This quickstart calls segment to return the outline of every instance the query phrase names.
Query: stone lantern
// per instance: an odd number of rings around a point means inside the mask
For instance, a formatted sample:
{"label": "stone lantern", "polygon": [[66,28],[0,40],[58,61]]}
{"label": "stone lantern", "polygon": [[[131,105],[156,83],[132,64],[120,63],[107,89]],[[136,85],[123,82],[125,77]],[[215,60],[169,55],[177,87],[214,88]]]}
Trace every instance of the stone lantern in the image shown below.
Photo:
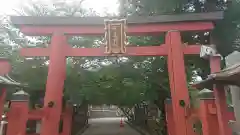
{"label": "stone lantern", "polygon": [[240,52],[236,51],[234,51],[234,52],[230,54],[225,58],[226,62],[226,68],[222,70],[219,72],[210,74],[207,79],[204,80],[193,84],[193,86],[200,89],[205,88],[207,88],[213,85],[214,84],[219,84],[227,86],[230,88],[230,92],[231,92],[233,106],[234,110],[234,114],[236,119],[236,121],[229,121],[229,124],[235,134],[240,134],[240,87]]}

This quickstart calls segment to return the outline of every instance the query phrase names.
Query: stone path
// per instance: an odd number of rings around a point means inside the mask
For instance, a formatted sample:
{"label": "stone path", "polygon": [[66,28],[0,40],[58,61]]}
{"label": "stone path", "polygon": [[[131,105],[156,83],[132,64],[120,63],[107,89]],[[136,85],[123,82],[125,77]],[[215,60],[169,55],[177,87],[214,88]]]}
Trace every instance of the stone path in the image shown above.
{"label": "stone path", "polygon": [[124,127],[120,127],[120,118],[116,117],[117,118],[113,117],[115,118],[104,118],[90,119],[89,122],[90,126],[89,127],[82,135],[140,135],[140,134],[125,123],[124,122]]}

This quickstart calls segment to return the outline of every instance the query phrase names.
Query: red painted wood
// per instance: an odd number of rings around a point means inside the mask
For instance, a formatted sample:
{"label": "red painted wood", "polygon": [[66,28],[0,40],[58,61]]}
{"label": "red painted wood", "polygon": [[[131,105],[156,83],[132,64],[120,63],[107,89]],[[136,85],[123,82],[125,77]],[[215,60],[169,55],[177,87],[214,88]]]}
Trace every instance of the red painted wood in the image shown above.
{"label": "red painted wood", "polygon": [[[164,45],[160,45],[162,46],[155,46],[137,47],[127,47],[127,52],[124,54],[121,55],[126,56],[144,56],[167,55],[167,47]],[[105,51],[104,48],[75,48],[67,47],[66,51],[65,49],[66,56],[104,56],[108,56],[108,54],[105,54],[104,51]],[[49,56],[49,52],[50,53],[48,48],[22,48],[20,53],[21,53],[22,56]]]}
{"label": "red painted wood", "polygon": [[174,116],[172,108],[172,104],[170,103],[165,103],[166,118],[167,126],[168,135],[176,135],[175,132],[175,125],[173,117]]}
{"label": "red painted wood", "polygon": [[227,118],[229,119],[227,120],[236,120],[235,115],[234,117],[234,112],[230,111],[232,112],[228,112]]}
{"label": "red painted wood", "polygon": [[[164,45],[157,46],[153,46],[135,47],[127,47],[126,52],[125,54],[122,54],[122,56],[166,56],[168,53],[167,45],[163,44]],[[104,53],[104,49],[102,48],[71,48],[69,47],[65,50],[66,56],[79,56],[77,57],[86,56],[108,56],[108,55]],[[50,53],[49,48],[22,48],[20,51],[21,56],[31,57],[32,56],[49,56]],[[190,54],[195,55],[200,53],[200,45],[189,45],[184,48],[184,54],[188,55]]]}
{"label": "red painted wood", "polygon": [[73,108],[69,105],[65,108],[65,112],[63,116],[63,132],[60,134],[65,135],[71,135],[72,123]]}
{"label": "red painted wood", "polygon": [[[43,108],[42,109],[34,110],[30,110],[28,113],[28,119],[31,120],[41,120],[43,118],[48,116],[48,111],[49,113],[48,108],[44,108],[46,109]],[[64,117],[65,113],[63,113],[62,112],[61,117]],[[6,113],[7,117],[9,116],[8,112],[7,115]]]}
{"label": "red painted wood", "polygon": [[[0,98],[0,113],[1,115],[0,116],[2,116],[5,102],[7,92],[6,88],[2,88]],[[2,120],[2,117],[0,117],[0,120]]]}
{"label": "red painted wood", "polygon": [[36,109],[38,110],[33,110],[29,111],[28,115],[28,119],[31,120],[40,120],[45,116],[45,112],[44,109]]}
{"label": "red painted wood", "polygon": [[[122,54],[122,56],[152,56],[167,55],[167,47],[164,45],[160,45],[162,46],[153,46],[135,47],[127,47],[126,52],[125,54]],[[108,55],[104,53],[104,48],[69,48],[68,53],[71,56],[108,56]]]}
{"label": "red painted wood", "polygon": [[[231,133],[231,131],[229,127],[228,126],[228,118],[226,117],[228,114],[228,109],[226,99],[225,91],[223,86],[217,85],[219,86],[214,85],[214,90],[213,88],[215,98],[215,102],[217,110],[217,114],[219,129],[219,135],[230,135]],[[212,73],[216,72],[219,72],[221,69],[221,58],[219,56],[215,56],[210,58],[210,63],[211,71]]]}
{"label": "red painted wood", "polygon": [[10,72],[11,70],[11,66],[8,60],[6,59],[0,59],[0,75],[4,75]]}
{"label": "red painted wood", "polygon": [[[127,28],[127,34],[130,35],[146,35],[162,32],[166,32],[170,30],[188,31],[207,30],[213,29],[214,27],[212,22],[183,22],[179,23],[175,23],[155,24],[149,24],[133,25],[129,25]],[[20,26],[20,31],[27,35],[38,36],[50,35],[55,32],[61,32],[66,34],[75,35],[103,35],[105,31],[103,25],[101,26]]]}
{"label": "red painted wood", "polygon": [[66,75],[66,60],[64,51],[66,47],[66,38],[63,34],[59,34],[57,33],[52,36],[50,48],[50,62],[48,72],[48,77],[46,85],[46,89],[44,101],[44,107],[48,107],[47,106],[50,101],[54,101],[54,105],[53,108],[49,109],[48,116],[44,117],[42,121],[41,131],[41,135],[58,135],[59,129],[60,116],[62,111],[62,102],[63,90],[64,82]]}
{"label": "red painted wood", "polygon": [[217,116],[216,114],[212,114],[208,111],[210,111],[208,107],[208,105],[210,105],[215,106],[215,102],[214,99],[208,99],[206,100],[201,100],[200,103],[199,116],[202,123],[202,129],[203,135],[211,135],[215,134],[218,135],[219,133],[219,129]]}
{"label": "red painted wood", "polygon": [[187,135],[196,135],[198,134],[194,131],[193,124],[193,120],[191,118],[187,118],[186,123],[187,121],[186,125],[187,123]]}
{"label": "red painted wood", "polygon": [[[175,125],[174,118],[173,120],[174,115],[172,107],[172,103],[165,103],[166,118],[167,126],[168,135],[176,135],[175,130]],[[188,135],[198,135],[196,134],[198,133],[194,132],[193,127],[194,119],[191,118],[193,117],[186,117],[187,119],[187,123],[188,127],[187,129]]]}
{"label": "red painted wood", "polygon": [[50,54],[50,49],[48,48],[21,48],[20,51],[20,55],[23,56],[28,57],[37,56],[41,56],[39,57],[44,56],[49,56]]}
{"label": "red painted wood", "polygon": [[[171,93],[173,101],[172,108],[172,121],[174,126],[170,126],[173,131],[181,135],[191,135],[195,134],[190,128],[191,124],[192,124],[190,120],[186,120],[185,108],[179,106],[179,100],[184,100],[188,106],[189,104],[189,96],[186,81],[184,61],[184,54],[199,54],[200,50],[200,46],[184,46],[181,42],[180,32],[172,31],[166,35],[166,45],[146,47],[127,47],[127,53],[122,56],[168,56],[168,65]],[[53,108],[49,110],[49,115],[43,118],[42,135],[57,135],[61,112],[61,107],[60,107],[62,95],[63,84],[65,77],[65,56],[107,56],[104,52],[104,48],[74,48],[66,47],[66,38],[62,35],[53,35],[52,43],[50,48],[26,48],[21,50],[21,54],[24,56],[50,56],[50,61],[48,79],[46,88],[45,105],[50,101],[54,101],[57,105]],[[133,35],[146,34],[144,35],[154,34],[171,30],[187,31],[198,30],[208,30],[213,28],[212,22],[184,22],[180,23],[164,24],[132,25],[129,25],[127,31],[128,35]],[[105,31],[103,26],[41,26],[21,26],[20,28],[22,32],[28,35],[51,35],[55,32],[60,32],[72,35],[103,35]],[[173,114],[173,112],[179,112],[177,113]],[[64,117],[68,115],[65,114]]]}
{"label": "red painted wood", "polygon": [[19,102],[17,101],[13,101],[11,102],[10,111],[8,115],[8,122],[7,131],[6,135],[25,135],[26,133],[26,125],[28,118],[28,101],[23,101]]}
{"label": "red painted wood", "polygon": [[168,67],[170,84],[172,101],[173,111],[178,113],[174,113],[175,128],[176,133],[180,135],[187,135],[187,129],[188,125],[186,123],[185,113],[186,107],[182,107],[178,104],[180,100],[184,100],[187,107],[189,104],[189,98],[187,85],[186,78],[184,60],[183,48],[181,40],[180,32],[176,31],[171,31],[167,33],[166,38],[166,45],[167,43],[169,49],[168,60]]}

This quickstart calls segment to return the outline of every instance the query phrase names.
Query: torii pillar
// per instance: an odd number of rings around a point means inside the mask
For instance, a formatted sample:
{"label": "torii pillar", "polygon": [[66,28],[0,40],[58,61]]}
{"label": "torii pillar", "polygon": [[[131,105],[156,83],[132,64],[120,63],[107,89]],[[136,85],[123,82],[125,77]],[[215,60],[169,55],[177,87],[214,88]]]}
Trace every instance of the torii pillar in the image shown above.
{"label": "torii pillar", "polygon": [[174,115],[172,109],[172,105],[171,101],[172,103],[171,99],[166,99],[165,102],[165,111],[166,115],[165,113],[166,118],[166,122],[167,126],[168,135],[173,135],[177,134],[175,132],[175,127],[176,123],[175,125],[173,117]]}
{"label": "torii pillar", "polygon": [[[0,58],[0,75],[4,75],[10,72],[11,70],[11,66],[8,60],[9,59],[4,58]],[[4,107],[5,100],[7,92],[6,87],[7,86],[1,86],[0,89],[1,89],[0,92],[1,90],[0,95],[0,114],[1,114],[0,116],[2,115]],[[2,117],[0,117],[0,119],[1,121]]]}
{"label": "torii pillar", "polygon": [[189,106],[190,105],[190,101],[188,91],[187,84],[184,61],[184,53],[183,49],[184,47],[181,40],[181,36],[179,31],[172,30],[174,31],[169,31],[166,35],[165,43],[168,45],[168,66],[169,78],[170,86],[172,101],[173,112],[177,112],[177,113],[173,115],[173,118],[176,126],[175,127],[175,131],[180,135],[188,135],[188,126],[186,118],[186,110]]}
{"label": "torii pillar", "polygon": [[62,98],[63,94],[64,82],[66,75],[66,60],[65,56],[66,44],[66,36],[62,33],[53,33],[51,40],[50,49],[50,62],[48,72],[48,76],[46,85],[46,89],[44,101],[44,107],[48,106],[49,102],[53,102],[54,103],[53,107],[49,109],[48,116],[43,118],[42,122],[41,131],[41,135],[58,135],[59,133],[59,128],[60,116],[62,112]]}
{"label": "torii pillar", "polygon": [[[228,117],[227,119],[228,111],[228,107],[226,102],[226,98],[225,91],[223,86],[214,84],[213,89],[214,94],[215,98],[215,102],[217,111],[217,115],[219,128],[219,135],[229,135],[231,134],[231,130],[228,125]],[[211,73],[219,72],[221,69],[221,57],[219,56],[211,56],[210,59],[210,63]]]}

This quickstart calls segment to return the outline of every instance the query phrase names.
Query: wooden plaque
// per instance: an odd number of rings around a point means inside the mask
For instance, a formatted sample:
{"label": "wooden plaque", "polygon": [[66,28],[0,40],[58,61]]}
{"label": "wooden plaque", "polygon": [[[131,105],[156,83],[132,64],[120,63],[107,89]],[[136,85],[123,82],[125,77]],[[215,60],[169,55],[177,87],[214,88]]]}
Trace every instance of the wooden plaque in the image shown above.
{"label": "wooden plaque", "polygon": [[125,30],[126,26],[126,20],[124,19],[120,19],[122,20],[105,20],[105,31],[106,29],[105,36],[105,40],[106,44],[105,49],[105,53],[110,54],[122,54],[126,52],[126,34]]}

